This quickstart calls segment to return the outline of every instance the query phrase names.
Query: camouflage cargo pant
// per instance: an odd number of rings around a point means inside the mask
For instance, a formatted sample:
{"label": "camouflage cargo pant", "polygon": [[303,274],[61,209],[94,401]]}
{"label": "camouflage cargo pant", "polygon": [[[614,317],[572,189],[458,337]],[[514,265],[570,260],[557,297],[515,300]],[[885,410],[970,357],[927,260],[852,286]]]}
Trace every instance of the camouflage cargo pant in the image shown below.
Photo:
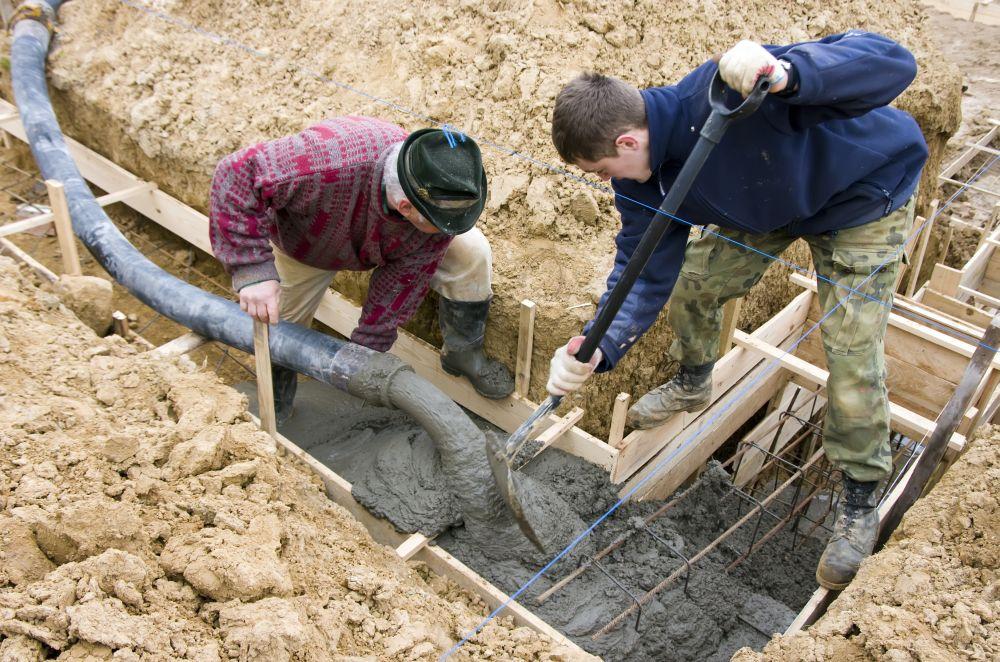
{"label": "camouflage cargo pant", "polygon": [[[914,199],[888,216],[864,225],[827,234],[806,236],[818,275],[818,302],[822,311],[821,334],[828,365],[827,412],[824,427],[824,449],[832,463],[858,481],[880,480],[891,472],[888,395],[885,383],[884,340],[896,277],[903,254],[901,248],[912,224]],[[718,359],[723,303],[742,296],[760,279],[773,260],[708,232],[688,243],[680,276],[670,301],[669,321],[677,337],[670,350],[671,356],[684,365],[702,365]],[[778,255],[797,237],[781,230],[761,235],[736,232],[709,226],[711,230],[767,254]],[[852,288],[868,296],[864,297],[851,292]]]}

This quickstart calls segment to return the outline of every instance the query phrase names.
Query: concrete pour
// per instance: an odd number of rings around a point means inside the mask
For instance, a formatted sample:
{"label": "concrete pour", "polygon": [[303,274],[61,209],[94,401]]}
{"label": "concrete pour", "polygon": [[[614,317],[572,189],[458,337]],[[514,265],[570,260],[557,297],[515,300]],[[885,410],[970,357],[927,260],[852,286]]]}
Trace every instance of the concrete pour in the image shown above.
{"label": "concrete pour", "polygon": [[[784,631],[816,586],[812,574],[823,544],[816,540],[799,538],[800,547],[790,552],[790,531],[784,531],[727,576],[722,569],[747,549],[754,522],[744,527],[695,566],[685,589],[684,576],[642,609],[638,628],[634,614],[621,627],[595,642],[589,636],[632,602],[608,574],[638,597],[684,564],[677,552],[689,558],[737,520],[737,497],[727,494],[727,474],[716,466],[705,472],[690,496],[649,527],[660,541],[642,532],[600,562],[608,576],[594,567],[539,606],[534,598],[663,503],[625,503],[518,599],[587,650],[610,660],[726,660],[742,646],[762,647],[773,633]],[[310,380],[300,382],[295,414],[279,431],[353,484],[355,497],[373,512],[393,522],[402,531],[435,535],[437,543],[508,594],[527,582],[567,544],[618,500],[605,472],[579,458],[550,449],[530,463],[522,473],[543,495],[547,507],[543,525],[546,552],[537,551],[512,524],[485,536],[474,522],[463,523],[456,497],[448,491],[433,443],[418,425],[402,413],[371,405],[326,385]],[[256,408],[254,384],[239,385]],[[489,432],[497,430],[481,419],[476,422]],[[774,523],[766,518],[761,523],[761,534]]]}

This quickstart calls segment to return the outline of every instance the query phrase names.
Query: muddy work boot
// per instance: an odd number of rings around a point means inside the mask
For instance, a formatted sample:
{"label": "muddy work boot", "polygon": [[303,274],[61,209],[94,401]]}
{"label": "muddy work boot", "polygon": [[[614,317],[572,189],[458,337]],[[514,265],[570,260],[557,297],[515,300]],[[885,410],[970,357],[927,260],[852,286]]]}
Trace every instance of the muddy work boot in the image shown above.
{"label": "muddy work boot", "polygon": [[629,409],[626,421],[628,426],[634,429],[648,429],[660,425],[677,413],[697,411],[706,407],[710,402],[712,387],[712,375],[713,363],[692,367],[682,365],[673,379],[649,392],[640,399]]}
{"label": "muddy work boot", "polygon": [[293,415],[293,403],[297,387],[297,374],[294,370],[273,364],[271,370],[276,424],[279,428]]}
{"label": "muddy work boot", "polygon": [[855,576],[863,559],[869,556],[872,552],[878,533],[877,490],[878,481],[859,482],[845,476],[842,493],[835,516],[834,530],[816,569],[816,579],[821,586],[833,590],[843,590]]}
{"label": "muddy work boot", "polygon": [[455,301],[441,297],[439,307],[439,321],[444,341],[441,356],[441,366],[448,374],[466,377],[480,395],[492,399],[501,399],[510,395],[514,388],[514,380],[506,366],[486,356],[483,351],[484,335],[490,300],[474,302]]}

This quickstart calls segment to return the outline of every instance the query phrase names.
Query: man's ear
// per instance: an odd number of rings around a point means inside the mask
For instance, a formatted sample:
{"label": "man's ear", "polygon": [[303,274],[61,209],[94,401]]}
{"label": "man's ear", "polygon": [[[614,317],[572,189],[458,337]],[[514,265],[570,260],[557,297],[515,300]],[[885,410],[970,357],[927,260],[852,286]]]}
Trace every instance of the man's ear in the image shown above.
{"label": "man's ear", "polygon": [[631,151],[638,149],[640,144],[637,138],[632,134],[627,132],[618,136],[615,141],[615,146],[620,149]]}

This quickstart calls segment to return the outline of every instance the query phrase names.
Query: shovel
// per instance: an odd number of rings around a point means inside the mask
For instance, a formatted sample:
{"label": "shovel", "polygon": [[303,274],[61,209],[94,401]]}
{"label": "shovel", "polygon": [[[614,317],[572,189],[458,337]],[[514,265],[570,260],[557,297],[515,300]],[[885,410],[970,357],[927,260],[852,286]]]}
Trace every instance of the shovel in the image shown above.
{"label": "shovel", "polygon": [[[748,116],[757,110],[767,95],[771,83],[765,76],[760,77],[748,97],[736,108],[727,108],[725,101],[725,86],[717,69],[709,88],[711,111],[700,132],[699,138],[667,195],[653,218],[604,306],[599,312],[576,355],[577,360],[587,364],[590,360],[635,282],[647,264],[653,251],[672,222],[671,218],[679,207],[712,150],[720,141],[730,123]],[[529,503],[520,487],[521,481],[513,466],[514,460],[527,441],[534,426],[558,407],[563,396],[550,396],[508,439],[502,446],[488,435],[488,452],[491,468],[501,493],[525,535],[537,546],[542,547],[532,521]]]}

